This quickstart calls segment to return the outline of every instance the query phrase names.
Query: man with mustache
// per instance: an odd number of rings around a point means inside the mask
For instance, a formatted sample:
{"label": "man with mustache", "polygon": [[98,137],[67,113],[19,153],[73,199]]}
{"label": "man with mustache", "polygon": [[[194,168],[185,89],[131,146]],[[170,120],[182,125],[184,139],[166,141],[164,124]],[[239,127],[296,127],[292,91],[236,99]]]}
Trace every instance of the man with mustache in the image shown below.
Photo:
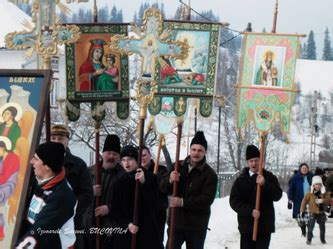
{"label": "man with mustache", "polygon": [[[112,201],[111,200],[111,195],[115,182],[117,181],[124,171],[120,164],[120,153],[121,149],[119,136],[113,134],[106,137],[102,153],[102,161],[100,162],[101,168],[101,180],[100,184],[96,184],[96,165],[89,168],[92,176],[94,197],[100,196],[100,206],[96,207],[94,202],[93,206],[89,209],[86,215],[86,228],[96,228],[96,217],[100,215],[101,224],[101,228],[112,228],[112,222],[110,218],[109,213]],[[113,248],[113,237],[109,235],[105,234],[101,234],[101,249],[106,248]],[[90,233],[90,229],[88,232],[88,240],[89,248],[94,248],[95,244],[95,238],[96,234]]]}

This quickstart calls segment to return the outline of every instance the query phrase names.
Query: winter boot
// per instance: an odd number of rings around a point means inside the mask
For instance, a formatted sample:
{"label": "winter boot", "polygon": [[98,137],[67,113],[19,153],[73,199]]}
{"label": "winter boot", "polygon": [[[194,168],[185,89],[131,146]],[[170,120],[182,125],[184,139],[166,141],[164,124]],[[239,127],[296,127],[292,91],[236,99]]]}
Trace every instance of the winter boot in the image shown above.
{"label": "winter boot", "polygon": [[302,236],[305,237],[306,237],[306,225],[305,224],[301,226]]}

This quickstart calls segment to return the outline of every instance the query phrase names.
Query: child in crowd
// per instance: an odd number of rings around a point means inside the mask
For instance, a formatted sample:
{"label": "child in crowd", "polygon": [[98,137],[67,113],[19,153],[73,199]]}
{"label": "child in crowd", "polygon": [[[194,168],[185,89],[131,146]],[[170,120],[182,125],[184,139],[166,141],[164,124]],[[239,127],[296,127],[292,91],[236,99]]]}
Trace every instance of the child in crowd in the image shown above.
{"label": "child in crowd", "polygon": [[320,231],[320,239],[322,244],[326,244],[325,235],[325,224],[327,219],[325,212],[326,207],[330,202],[330,193],[326,191],[323,185],[322,178],[319,176],[314,176],[312,179],[311,191],[305,195],[301,204],[300,212],[302,217],[303,216],[307,205],[309,205],[309,212],[310,216],[308,224],[308,228],[307,239],[306,243],[309,245],[311,242],[313,235],[313,230],[316,221],[318,223]]}

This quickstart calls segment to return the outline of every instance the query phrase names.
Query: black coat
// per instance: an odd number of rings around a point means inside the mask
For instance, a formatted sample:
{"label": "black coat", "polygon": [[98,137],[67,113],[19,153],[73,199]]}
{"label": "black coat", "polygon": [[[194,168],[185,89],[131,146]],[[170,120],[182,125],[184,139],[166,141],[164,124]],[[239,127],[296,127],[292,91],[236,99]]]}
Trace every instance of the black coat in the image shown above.
{"label": "black coat", "polygon": [[74,155],[67,149],[64,162],[64,166],[66,174],[66,177],[72,188],[76,198],[77,198],[78,202],[76,210],[76,215],[74,220],[79,219],[81,224],[83,214],[84,214],[93,200],[93,190],[91,178],[86,164],[82,159]]}
{"label": "black coat", "polygon": [[[124,171],[121,165],[117,164],[114,168],[107,170],[101,167],[101,182],[102,192],[100,201],[101,205],[107,205],[109,209],[110,214],[112,193],[115,184],[124,173]],[[96,204],[95,198],[90,204],[90,206],[85,214],[84,223],[86,228],[96,227],[96,221],[94,213],[95,213]],[[101,216],[101,227],[111,227],[112,225],[111,216],[110,215],[106,216]],[[96,166],[94,165],[89,168],[89,169],[93,184],[96,185]],[[104,163],[101,160],[101,165]]]}
{"label": "black coat", "polygon": [[[178,185],[178,191],[177,196],[183,198],[183,207],[176,208],[176,229],[195,230],[202,230],[207,229],[210,216],[210,207],[214,200],[216,194],[217,184],[217,176],[214,170],[207,164],[205,158],[199,166],[195,167],[189,172],[189,167],[190,157],[187,157],[181,165],[180,168],[180,179]],[[172,194],[172,184],[169,183],[170,173],[161,180],[161,189],[168,194]],[[169,218],[169,225],[170,223],[170,216]]]}
{"label": "black coat", "polygon": [[[229,200],[231,208],[237,213],[238,219],[238,228],[240,232],[245,234],[252,233],[253,229],[254,218],[252,216],[252,212],[255,208],[257,184],[255,176],[250,177],[249,172],[249,168],[244,168],[240,175],[233,184]],[[279,201],[282,196],[282,189],[281,189],[277,178],[270,171],[263,170],[263,175],[265,179],[265,184],[261,187],[260,210],[260,214],[258,228],[258,233],[271,233],[275,232],[275,214],[273,202]]]}
{"label": "black coat", "polygon": [[[161,210],[166,210],[168,207],[168,195],[165,193],[161,191],[158,191],[158,209]],[[168,174],[168,170],[165,166],[161,165],[159,165],[157,175],[157,179],[158,185],[161,181],[162,177]],[[155,165],[153,160],[151,160],[148,169],[148,171],[152,173],[154,172],[154,165]]]}
{"label": "black coat", "polygon": [[[144,169],[143,169],[145,176],[145,183],[138,185],[140,186],[139,197],[139,202],[138,225],[139,229],[137,235],[137,249],[148,249],[146,248],[162,249],[163,245],[158,233],[157,225],[155,215],[157,204],[158,185],[156,176]],[[123,174],[121,178],[117,182],[114,187],[114,191],[112,193],[111,215],[116,227],[120,227],[125,231],[130,223],[133,223],[134,202],[136,181],[135,180],[135,172]],[[115,238],[115,242],[114,249],[127,249],[131,248],[131,243],[132,235],[128,230],[126,234],[114,234]]]}

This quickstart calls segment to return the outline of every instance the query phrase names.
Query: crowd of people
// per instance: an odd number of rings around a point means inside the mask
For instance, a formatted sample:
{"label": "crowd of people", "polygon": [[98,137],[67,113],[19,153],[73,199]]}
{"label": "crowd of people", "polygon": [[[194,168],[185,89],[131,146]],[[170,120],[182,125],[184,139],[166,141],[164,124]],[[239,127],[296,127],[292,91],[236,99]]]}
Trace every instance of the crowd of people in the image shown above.
{"label": "crowd of people", "polygon": [[[187,249],[203,249],[205,242],[210,216],[210,209],[216,194],[218,180],[217,175],[207,162],[206,157],[208,144],[202,131],[198,131],[191,141],[189,155],[180,164],[179,169],[174,165],[170,168],[155,163],[149,148],[143,145],[141,156],[138,149],[132,145],[121,146],[120,138],[115,134],[106,136],[99,165],[101,169],[100,174],[96,175],[97,164],[87,167],[83,160],[72,154],[69,148],[70,131],[66,125],[54,125],[51,129],[51,142],[40,144],[31,160],[35,180],[31,185],[29,204],[24,212],[19,239],[15,248],[66,248],[85,249],[96,248],[97,243],[101,249],[130,249],[134,240],[138,249],[157,249],[168,248],[171,242],[174,249],[181,249],[184,242]],[[273,173],[266,170],[259,171],[260,151],[255,145],[248,145],[246,151],[246,166],[234,182],[230,194],[230,206],[237,213],[241,249],[264,249],[269,248],[271,236],[275,231],[275,219],[274,202],[281,200],[282,192],[278,179]],[[325,244],[325,225],[327,208],[330,204],[331,198],[330,193],[333,189],[333,175],[317,172],[315,176],[311,173],[307,164],[302,163],[289,182],[288,200],[288,208],[293,209],[292,216],[297,220],[307,244],[312,244],[314,222],[319,223],[321,243]],[[252,239],[255,220],[259,220],[256,240]],[[259,210],[256,206],[258,187],[261,191]],[[165,227],[168,223],[168,237],[165,239]],[[166,212],[171,209],[175,212],[173,216]],[[170,232],[172,221],[174,229]],[[173,191],[176,184],[178,191]]]}

